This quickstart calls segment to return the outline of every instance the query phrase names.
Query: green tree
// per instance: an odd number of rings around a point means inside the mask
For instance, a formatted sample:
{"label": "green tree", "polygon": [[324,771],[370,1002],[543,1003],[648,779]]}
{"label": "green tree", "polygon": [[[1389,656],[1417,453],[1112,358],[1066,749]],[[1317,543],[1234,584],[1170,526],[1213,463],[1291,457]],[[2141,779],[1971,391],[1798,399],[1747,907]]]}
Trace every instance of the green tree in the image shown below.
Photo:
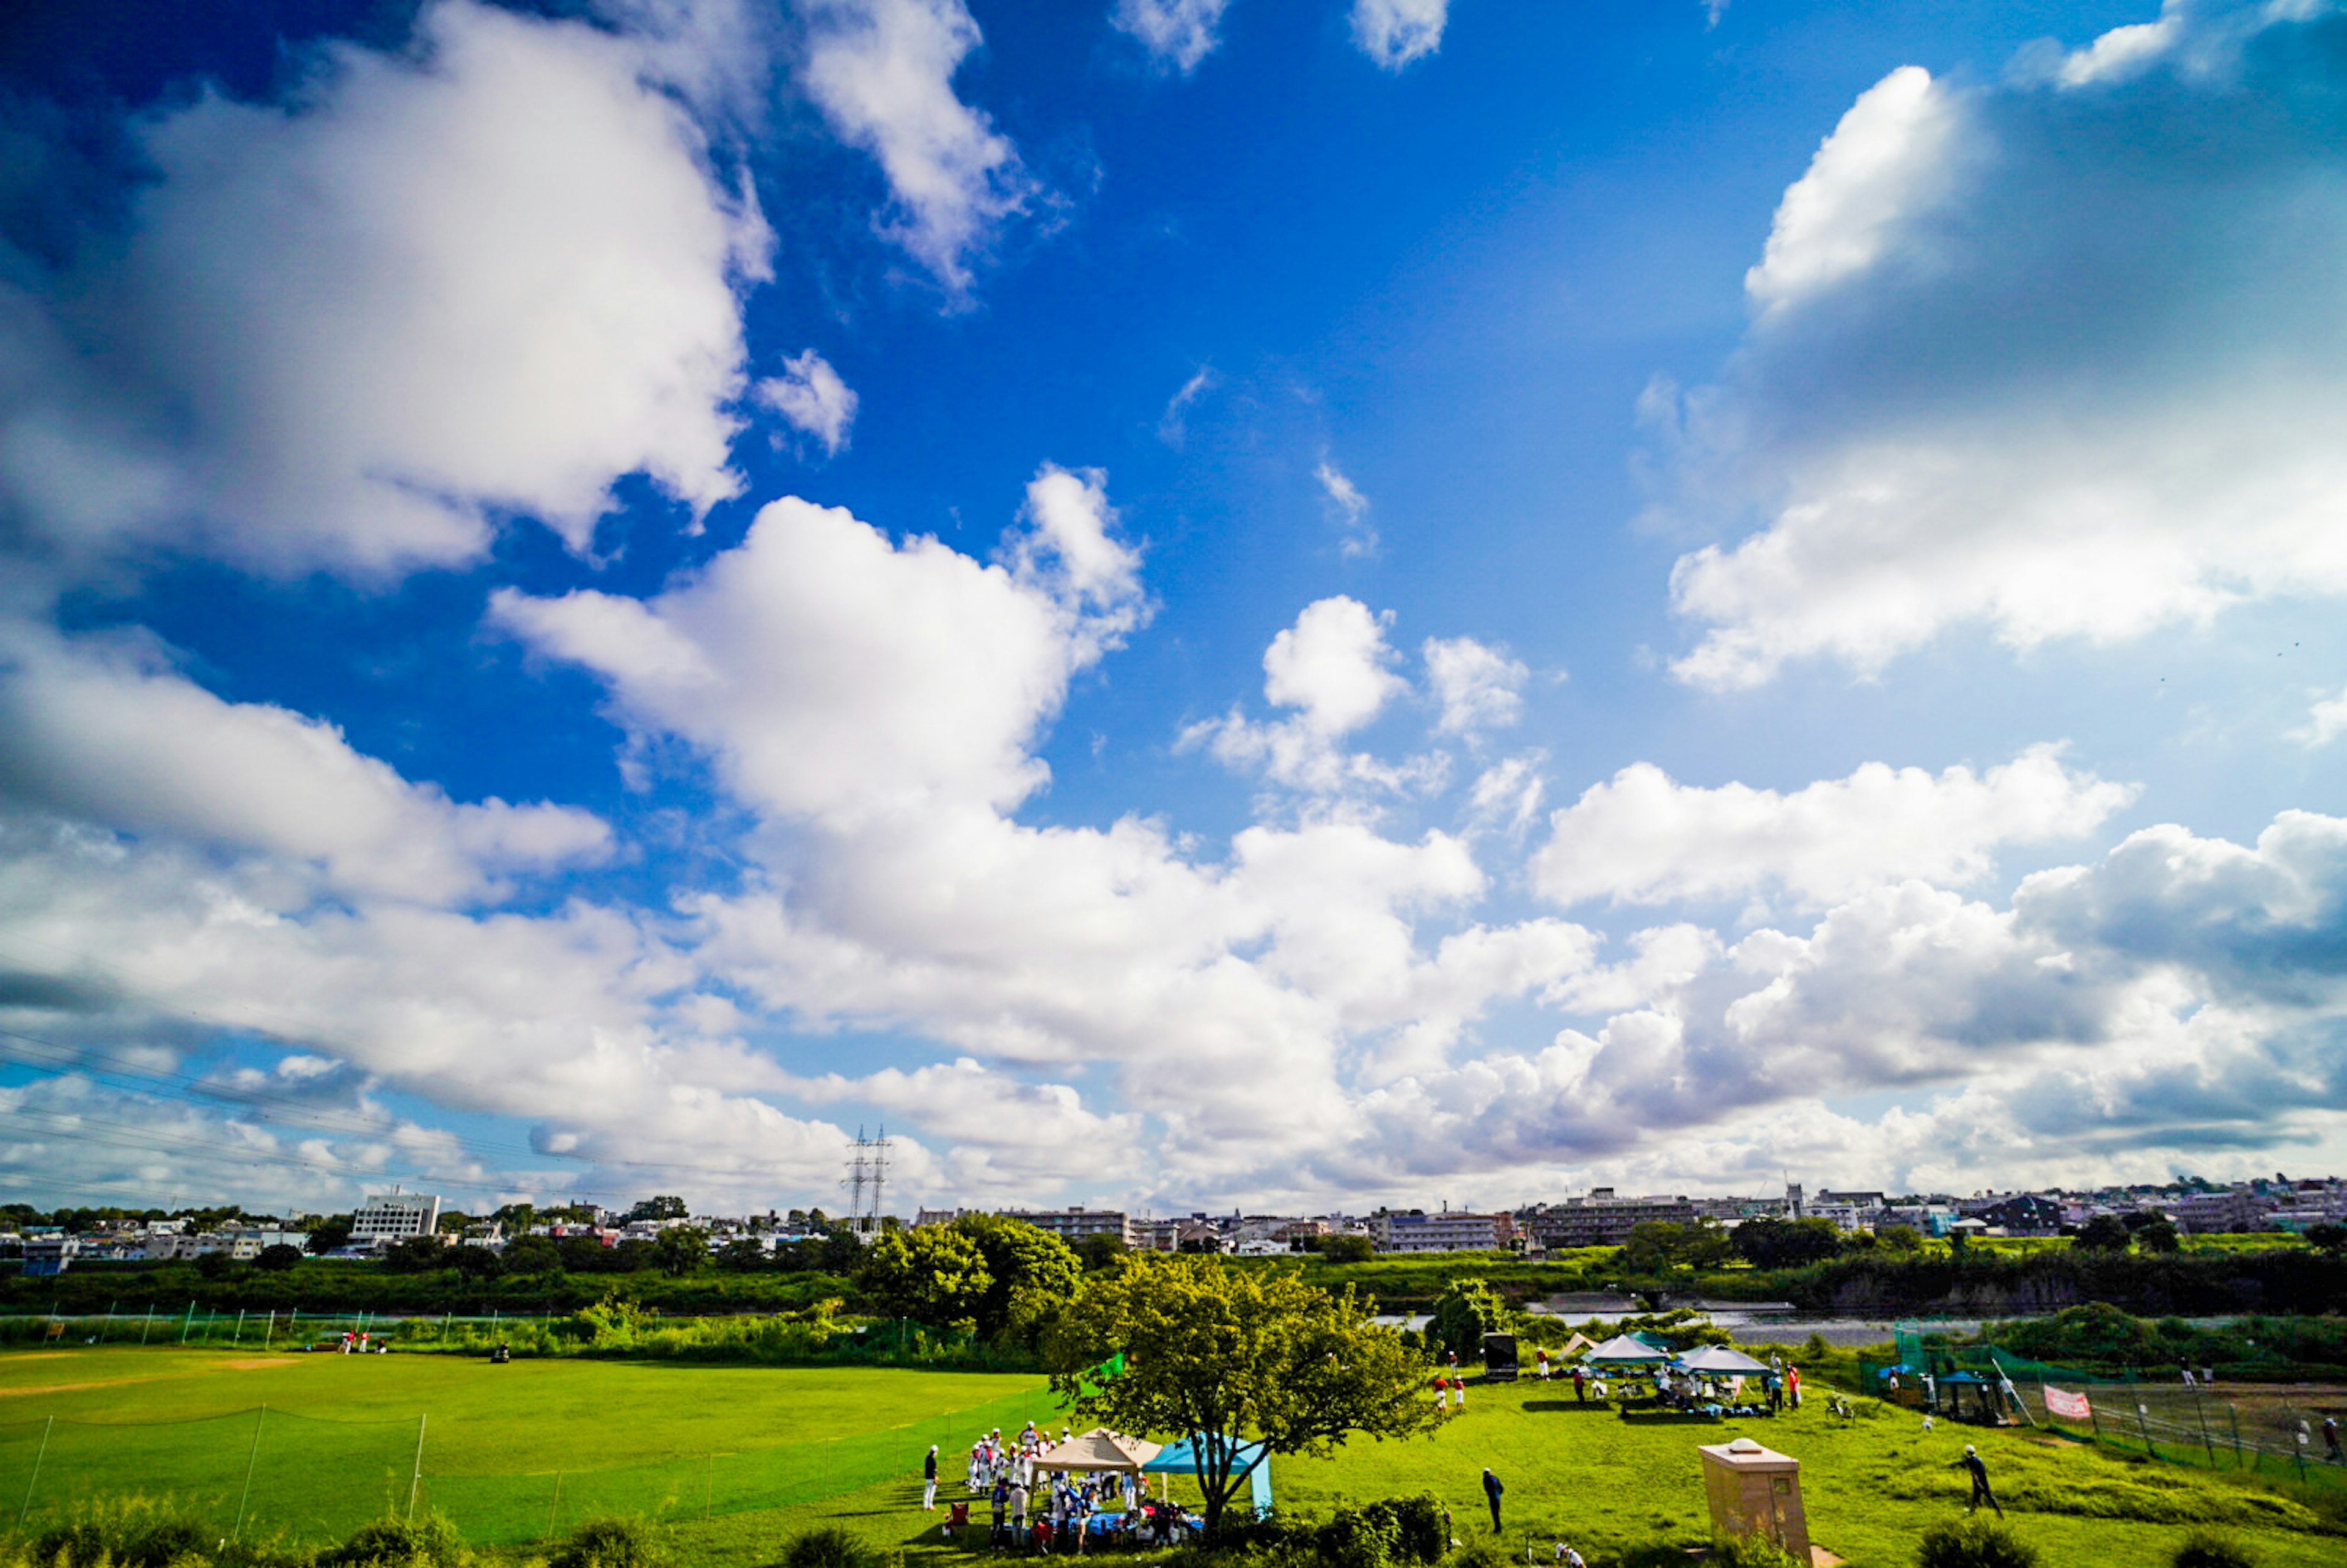
{"label": "green tree", "polygon": [[2347,1249],[2347,1225],[2325,1222],[2309,1225],[2304,1234],[2306,1241],[2315,1247],[2327,1253],[2338,1253]]}
{"label": "green tree", "polygon": [[975,1314],[979,1332],[989,1338],[1001,1338],[1022,1344],[1034,1344],[1044,1322],[1073,1295],[1082,1276],[1081,1261],[1062,1239],[1015,1217],[995,1214],[964,1214],[950,1227],[974,1243],[983,1257],[989,1280]]}
{"label": "green tree", "polygon": [[[1084,1278],[1044,1339],[1053,1389],[1072,1400],[1077,1418],[1130,1433],[1187,1436],[1199,1453],[1206,1532],[1214,1537],[1242,1479],[1234,1479],[1238,1442],[1260,1440],[1272,1453],[1327,1456],[1355,1433],[1402,1439],[1432,1430],[1444,1418],[1419,1389],[1424,1365],[1393,1330],[1371,1323],[1375,1303],[1307,1285],[1294,1273],[1233,1268],[1217,1257],[1141,1253],[1109,1271]],[[1122,1369],[1095,1379],[1094,1373],[1120,1355]]]}
{"label": "green tree", "polygon": [[973,1237],[953,1226],[931,1225],[882,1234],[866,1252],[856,1276],[858,1287],[882,1315],[912,1319],[937,1327],[976,1328],[993,1280],[984,1255]]}
{"label": "green tree", "polygon": [[462,1276],[469,1280],[486,1280],[497,1278],[507,1271],[507,1261],[496,1251],[482,1245],[466,1245],[449,1248],[447,1260]]}
{"label": "green tree", "polygon": [[1922,1234],[1914,1226],[1902,1224],[1889,1224],[1879,1226],[1873,1234],[1877,1245],[1885,1251],[1898,1255],[1909,1255],[1923,1250]]}
{"label": "green tree", "polygon": [[2079,1250],[2121,1252],[2128,1249],[2135,1238],[2124,1221],[2115,1214],[2105,1214],[2092,1216],[2078,1228],[2072,1245]]}
{"label": "green tree", "polygon": [[323,1255],[347,1245],[353,1234],[353,1219],[348,1214],[322,1218],[310,1227],[305,1245],[312,1255]]}
{"label": "green tree", "polygon": [[681,1197],[673,1195],[657,1195],[638,1203],[625,1214],[623,1223],[643,1220],[661,1221],[689,1218],[690,1209]]}
{"label": "green tree", "polygon": [[1122,1236],[1107,1233],[1098,1233],[1081,1238],[1077,1249],[1083,1266],[1088,1272],[1109,1266],[1129,1249]]}
{"label": "green tree", "polygon": [[1483,1278],[1462,1278],[1450,1281],[1436,1303],[1425,1330],[1425,1338],[1440,1349],[1453,1352],[1463,1361],[1480,1359],[1482,1335],[1501,1330],[1506,1321],[1507,1307]]}
{"label": "green tree", "polygon": [[2162,1215],[2139,1227],[2135,1234],[2135,1239],[2143,1252],[2157,1254],[2174,1254],[2180,1249],[2180,1237],[2174,1225]]}
{"label": "green tree", "polygon": [[1367,1263],[1375,1255],[1374,1243],[1368,1235],[1357,1234],[1340,1234],[1324,1237],[1319,1251],[1331,1263]]}
{"label": "green tree", "polygon": [[384,1260],[386,1266],[394,1272],[420,1273],[447,1266],[450,1262],[449,1248],[436,1235],[426,1235],[407,1237],[395,1243],[385,1251]]}
{"label": "green tree", "polygon": [[662,1273],[673,1277],[684,1277],[699,1271],[710,1262],[709,1231],[688,1224],[670,1226],[661,1231],[651,1245],[651,1263]]}
{"label": "green tree", "polygon": [[1633,1227],[1620,1255],[1621,1266],[1635,1274],[1657,1274],[1675,1266],[1698,1267],[1714,1266],[1726,1261],[1732,1249],[1727,1234],[1717,1226],[1703,1223],[1686,1224],[1656,1221],[1642,1223]]}
{"label": "green tree", "polygon": [[507,1273],[518,1276],[550,1276],[563,1271],[564,1262],[561,1249],[551,1237],[522,1234],[508,1242],[503,1254]]}
{"label": "green tree", "polygon": [[773,1260],[766,1249],[753,1237],[741,1236],[729,1243],[720,1250],[717,1260],[722,1269],[736,1273],[751,1273],[765,1271],[772,1266]]}
{"label": "green tree", "polygon": [[1767,1215],[1746,1220],[1729,1231],[1727,1239],[1734,1251],[1758,1268],[1793,1267],[1829,1260],[1842,1249],[1840,1230],[1829,1220],[1814,1218],[1793,1220]]}

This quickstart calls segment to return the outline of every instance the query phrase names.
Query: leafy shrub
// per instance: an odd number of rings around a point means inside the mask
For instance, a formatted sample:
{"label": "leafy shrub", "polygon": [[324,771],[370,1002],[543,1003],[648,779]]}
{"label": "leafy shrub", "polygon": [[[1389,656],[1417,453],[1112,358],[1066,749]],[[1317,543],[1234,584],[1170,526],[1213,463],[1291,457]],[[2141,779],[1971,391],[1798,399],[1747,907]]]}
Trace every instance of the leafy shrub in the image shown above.
{"label": "leafy shrub", "polygon": [[2188,1534],[2172,1559],[2173,1568],[2255,1568],[2256,1559],[2240,1544],[2229,1538],[2208,1530],[2195,1530]]}
{"label": "leafy shrub", "polygon": [[885,1558],[879,1550],[859,1537],[836,1525],[815,1528],[794,1537],[785,1544],[782,1556],[783,1568],[879,1568]]}
{"label": "leafy shrub", "polygon": [[1716,1540],[1707,1561],[1712,1568],[1806,1568],[1806,1564],[1773,1540],[1757,1533],[1727,1535]]}
{"label": "leafy shrub", "polygon": [[630,1519],[608,1518],[586,1522],[572,1531],[548,1556],[548,1568],[656,1568],[663,1557],[652,1532],[641,1522]]}
{"label": "leafy shrub", "polygon": [[1334,1568],[1387,1568],[1398,1559],[1401,1531],[1392,1516],[1374,1505],[1361,1509],[1339,1508],[1333,1518],[1319,1531],[1316,1543],[1319,1560]]}
{"label": "leafy shrub", "polygon": [[1686,1568],[1689,1559],[1686,1548],[1665,1539],[1655,1539],[1625,1547],[1616,1559],[1619,1568]]}
{"label": "leafy shrub", "polygon": [[177,1558],[205,1552],[218,1538],[208,1527],[144,1498],[134,1497],[80,1510],[69,1522],[46,1531],[35,1539],[33,1559],[47,1568],[62,1561],[69,1568],[90,1568],[102,1562],[118,1568],[163,1568]]}
{"label": "leafy shrub", "polygon": [[391,1516],[361,1528],[345,1543],[320,1553],[322,1568],[366,1568],[370,1565],[426,1565],[430,1568],[457,1568],[469,1559],[454,1522],[434,1512],[415,1522]]}
{"label": "leafy shrub", "polygon": [[1920,1539],[1917,1561],[1918,1568],[2039,1568],[2040,1554],[2001,1522],[1976,1516],[1930,1527]]}
{"label": "leafy shrub", "polygon": [[1442,1557],[1449,1546],[1440,1502],[1431,1495],[1422,1493],[1412,1497],[1389,1498],[1366,1505],[1359,1511],[1364,1517],[1375,1517],[1389,1522],[1392,1527],[1394,1560],[1400,1562],[1432,1563]]}

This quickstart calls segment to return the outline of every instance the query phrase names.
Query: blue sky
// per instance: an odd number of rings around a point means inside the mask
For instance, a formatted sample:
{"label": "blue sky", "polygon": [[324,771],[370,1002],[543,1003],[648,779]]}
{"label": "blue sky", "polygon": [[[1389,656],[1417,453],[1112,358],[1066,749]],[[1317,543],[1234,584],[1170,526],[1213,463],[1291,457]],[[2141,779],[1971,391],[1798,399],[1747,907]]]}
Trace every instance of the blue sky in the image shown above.
{"label": "blue sky", "polygon": [[328,1208],[395,1178],[479,1203],[680,1191],[713,1208],[834,1203],[848,1136],[887,1123],[899,1202],[1288,1207],[1550,1199],[1593,1184],[1686,1192],[1762,1191],[1783,1180],[1942,1191],[2340,1167],[2347,757],[2347,22],[2331,4],[1577,7],[1494,0],[607,1],[538,10],[440,4],[16,11],[0,55],[0,1175],[41,1201],[198,1197]]}

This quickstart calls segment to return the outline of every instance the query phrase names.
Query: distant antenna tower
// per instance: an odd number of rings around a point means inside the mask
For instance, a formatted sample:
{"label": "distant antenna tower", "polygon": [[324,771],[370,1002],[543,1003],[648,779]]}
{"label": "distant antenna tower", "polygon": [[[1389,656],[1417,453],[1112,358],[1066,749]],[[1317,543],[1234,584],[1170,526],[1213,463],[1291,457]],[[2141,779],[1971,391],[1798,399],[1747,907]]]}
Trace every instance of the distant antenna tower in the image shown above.
{"label": "distant antenna tower", "polygon": [[889,1143],[882,1125],[872,1137],[867,1137],[861,1123],[856,1137],[851,1144],[847,1178],[841,1184],[850,1191],[849,1226],[852,1233],[867,1239],[877,1232],[885,1197],[885,1185]]}

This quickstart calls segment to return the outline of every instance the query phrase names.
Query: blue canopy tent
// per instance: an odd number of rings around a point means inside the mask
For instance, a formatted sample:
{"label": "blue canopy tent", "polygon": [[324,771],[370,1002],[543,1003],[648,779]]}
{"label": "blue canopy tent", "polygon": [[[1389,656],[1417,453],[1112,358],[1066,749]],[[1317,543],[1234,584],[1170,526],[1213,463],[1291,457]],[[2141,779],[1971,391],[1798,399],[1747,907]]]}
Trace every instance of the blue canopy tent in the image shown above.
{"label": "blue canopy tent", "polygon": [[[1235,1452],[1232,1468],[1233,1478],[1243,1475],[1249,1481],[1252,1504],[1257,1514],[1267,1514],[1274,1505],[1268,1471],[1268,1454],[1264,1443],[1225,1438]],[[1142,1466],[1144,1472],[1187,1473],[1203,1478],[1202,1463],[1192,1439],[1183,1438],[1168,1444],[1154,1457]]]}

